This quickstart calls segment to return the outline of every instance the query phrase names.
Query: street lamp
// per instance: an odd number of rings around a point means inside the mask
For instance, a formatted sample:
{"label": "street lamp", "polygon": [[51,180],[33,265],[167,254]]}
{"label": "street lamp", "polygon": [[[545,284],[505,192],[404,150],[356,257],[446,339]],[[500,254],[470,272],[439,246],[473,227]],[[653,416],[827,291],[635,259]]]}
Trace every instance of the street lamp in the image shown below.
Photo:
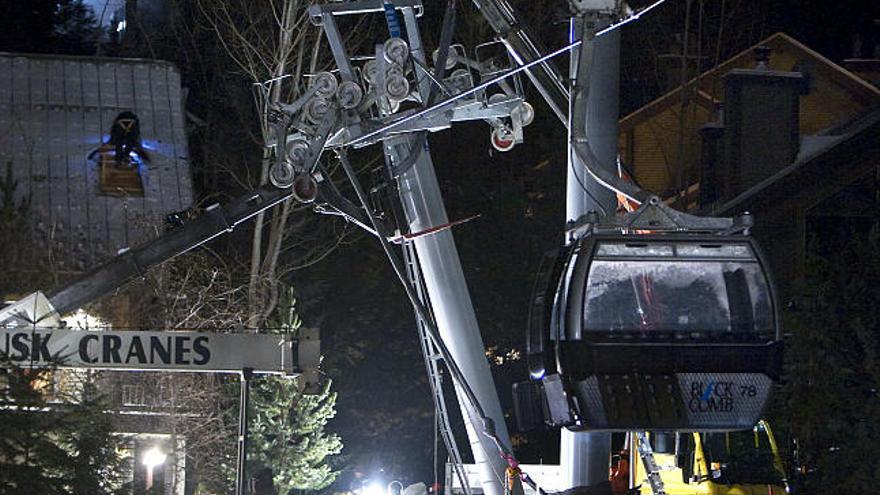
{"label": "street lamp", "polygon": [[165,463],[167,456],[158,446],[153,446],[144,453],[142,459],[142,463],[146,468],[146,489],[149,490],[153,487],[153,478],[154,468]]}

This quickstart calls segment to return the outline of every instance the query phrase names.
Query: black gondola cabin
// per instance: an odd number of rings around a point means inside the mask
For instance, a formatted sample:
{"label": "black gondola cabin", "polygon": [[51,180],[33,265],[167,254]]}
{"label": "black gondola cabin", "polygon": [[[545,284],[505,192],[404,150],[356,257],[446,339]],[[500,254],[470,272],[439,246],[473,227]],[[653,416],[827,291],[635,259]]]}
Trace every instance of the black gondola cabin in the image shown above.
{"label": "black gondola cabin", "polygon": [[655,199],[613,226],[590,223],[574,231],[571,244],[542,267],[531,308],[528,352],[530,372],[537,385],[517,384],[518,409],[522,409],[525,394],[538,397],[544,418],[550,425],[593,430],[667,430],[696,431],[750,429],[760,417],[781,367],[781,334],[773,286],[757,246],[748,232],[749,221],[694,217],[673,211]]}

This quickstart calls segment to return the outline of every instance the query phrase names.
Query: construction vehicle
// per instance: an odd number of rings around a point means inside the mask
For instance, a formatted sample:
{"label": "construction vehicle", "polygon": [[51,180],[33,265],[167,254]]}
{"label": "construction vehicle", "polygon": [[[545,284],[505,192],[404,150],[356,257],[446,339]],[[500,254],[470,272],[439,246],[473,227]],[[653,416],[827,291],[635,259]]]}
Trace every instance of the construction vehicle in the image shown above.
{"label": "construction vehicle", "polygon": [[639,489],[639,493],[646,495],[653,494],[649,479],[651,461],[647,462],[639,455],[641,444],[646,438],[650,444],[650,451],[666,495],[783,495],[790,492],[788,480],[773,432],[766,420],[759,420],[752,430],[729,432],[651,432],[645,436],[631,435],[634,448],[630,449],[631,485]]}

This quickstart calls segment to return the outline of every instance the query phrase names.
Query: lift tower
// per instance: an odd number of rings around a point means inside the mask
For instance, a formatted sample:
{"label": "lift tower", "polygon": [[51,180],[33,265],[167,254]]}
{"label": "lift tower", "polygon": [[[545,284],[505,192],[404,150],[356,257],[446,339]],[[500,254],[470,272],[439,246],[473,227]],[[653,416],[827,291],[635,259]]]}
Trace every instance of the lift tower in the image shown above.
{"label": "lift tower", "polygon": [[[312,23],[323,26],[343,85],[361,84],[369,89],[364,92],[364,102],[341,114],[343,128],[338,138],[331,138],[328,147],[356,147],[381,143],[386,159],[386,171],[395,181],[403,216],[403,250],[409,266],[409,277],[431,315],[417,314],[421,330],[430,317],[448,351],[451,364],[461,370],[456,382],[456,391],[484,495],[502,495],[507,461],[497,452],[510,450],[510,441],[497,393],[485,355],[484,346],[455,244],[449,224],[424,131],[444,129],[456,120],[486,120],[492,127],[492,144],[503,152],[522,139],[522,127],[530,117],[531,108],[523,101],[519,82],[505,81],[490,94],[481,90],[471,98],[463,98],[443,111],[417,118],[393,130],[370,135],[369,122],[392,122],[394,117],[414,118],[414,110],[430,108],[434,95],[450,96],[477,89],[473,79],[475,71],[480,82],[507,69],[496,55],[493,61],[481,61],[478,54],[471,58],[454,48],[447,54],[451,69],[457,61],[467,67],[444,77],[446,60],[430,60],[422,43],[418,22],[423,9],[421,0],[363,0],[311,6]],[[343,16],[385,13],[391,37],[375,47],[375,54],[357,69],[353,61],[361,62],[347,52],[336,20]],[[449,51],[452,31],[445,19],[440,51]],[[495,427],[487,436],[486,419]],[[503,60],[509,59],[506,51],[499,45]],[[403,24],[399,26],[398,15],[402,16]],[[435,394],[441,393],[434,384]]]}
{"label": "lift tower", "polygon": [[[620,30],[614,30],[598,38],[594,35],[620,16],[622,4],[619,0],[589,0],[585,1],[571,1],[570,42],[581,41],[581,45],[571,53],[569,75],[568,137],[569,137],[566,191],[566,231],[592,211],[614,216],[617,208],[617,199],[613,192],[599,183],[589,174],[581,156],[576,153],[573,146],[576,140],[584,140],[599,160],[593,166],[604,169],[608,174],[616,174],[617,140],[618,124]],[[562,427],[560,434],[560,464],[564,483],[570,488],[581,486],[591,486],[607,480],[611,446],[610,432],[576,432]],[[573,240],[566,234],[565,245]]]}

